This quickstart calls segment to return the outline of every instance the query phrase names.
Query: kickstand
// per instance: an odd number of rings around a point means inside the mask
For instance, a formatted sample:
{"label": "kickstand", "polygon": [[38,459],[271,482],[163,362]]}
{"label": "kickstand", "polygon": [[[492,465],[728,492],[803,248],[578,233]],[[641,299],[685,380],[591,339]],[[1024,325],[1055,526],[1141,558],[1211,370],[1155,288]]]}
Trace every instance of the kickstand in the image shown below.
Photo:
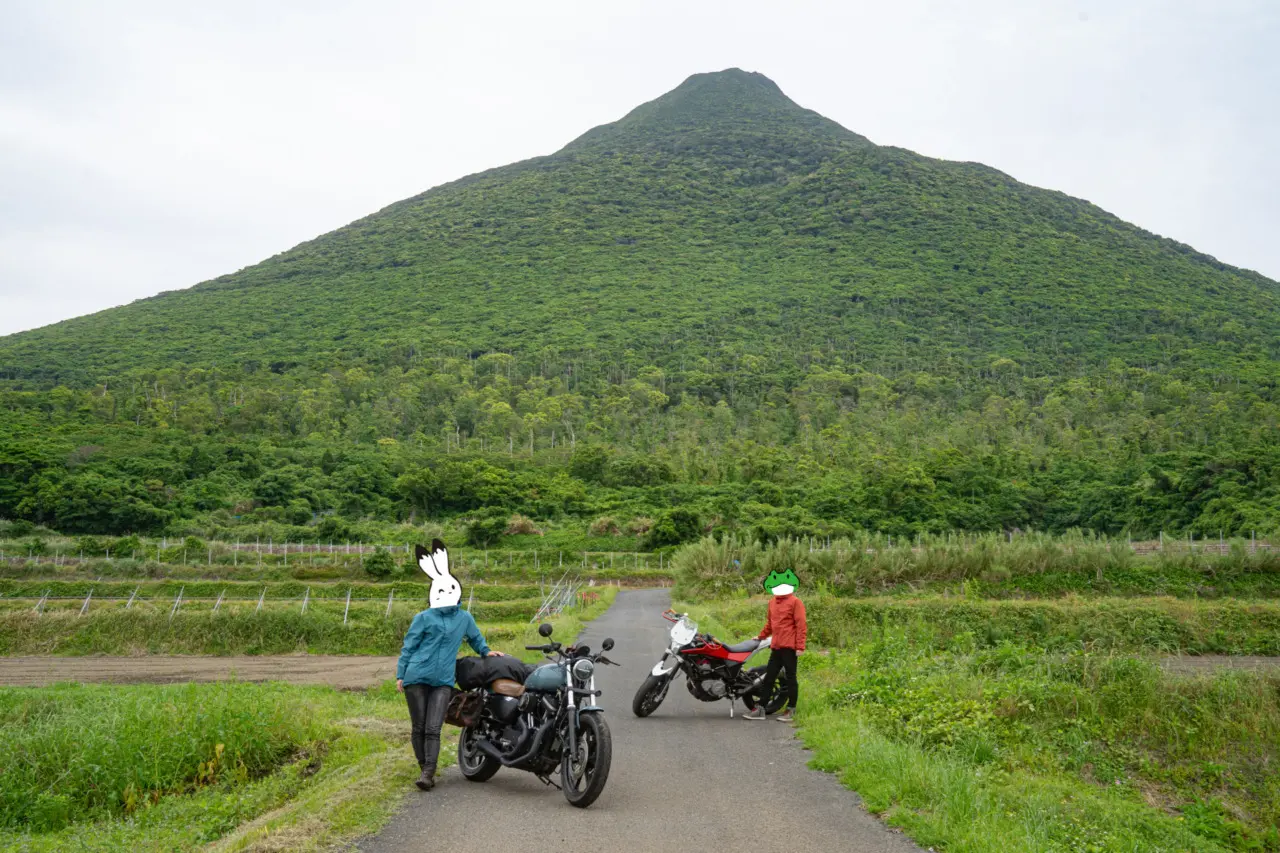
{"label": "kickstand", "polygon": [[735,710],[735,699],[732,697],[730,697],[730,718],[733,719]]}
{"label": "kickstand", "polygon": [[543,776],[536,777],[546,785],[556,788],[558,790],[562,790],[561,786],[551,780],[547,777]]}

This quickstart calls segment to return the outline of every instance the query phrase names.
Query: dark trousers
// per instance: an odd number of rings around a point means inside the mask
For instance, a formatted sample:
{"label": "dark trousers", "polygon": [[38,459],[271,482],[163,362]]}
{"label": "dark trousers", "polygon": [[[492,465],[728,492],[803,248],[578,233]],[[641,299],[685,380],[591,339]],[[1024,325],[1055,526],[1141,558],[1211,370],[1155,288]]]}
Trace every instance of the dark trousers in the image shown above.
{"label": "dark trousers", "polygon": [[762,697],[769,697],[773,692],[776,680],[780,672],[785,671],[788,680],[787,687],[787,706],[794,710],[798,701],[797,654],[795,649],[775,648],[771,650],[764,680],[760,689]]}
{"label": "dark trousers", "polygon": [[437,687],[420,684],[411,684],[404,687],[405,696],[409,706],[412,728],[411,742],[420,769],[430,770],[433,775],[436,769],[440,748],[440,734],[453,689],[447,686]]}

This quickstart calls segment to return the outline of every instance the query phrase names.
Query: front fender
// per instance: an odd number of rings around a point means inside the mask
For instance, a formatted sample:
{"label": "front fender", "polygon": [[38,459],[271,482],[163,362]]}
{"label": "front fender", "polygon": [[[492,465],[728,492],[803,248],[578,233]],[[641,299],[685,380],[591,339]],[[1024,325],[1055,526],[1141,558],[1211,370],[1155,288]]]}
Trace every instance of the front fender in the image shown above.
{"label": "front fender", "polygon": [[663,656],[651,671],[651,675],[656,676],[664,676],[674,671],[679,665],[678,659],[668,653]]}
{"label": "front fender", "polygon": [[581,714],[592,712],[597,713],[603,713],[604,708],[600,706],[585,706],[587,707],[575,708],[576,712],[575,725],[581,726],[580,725]]}

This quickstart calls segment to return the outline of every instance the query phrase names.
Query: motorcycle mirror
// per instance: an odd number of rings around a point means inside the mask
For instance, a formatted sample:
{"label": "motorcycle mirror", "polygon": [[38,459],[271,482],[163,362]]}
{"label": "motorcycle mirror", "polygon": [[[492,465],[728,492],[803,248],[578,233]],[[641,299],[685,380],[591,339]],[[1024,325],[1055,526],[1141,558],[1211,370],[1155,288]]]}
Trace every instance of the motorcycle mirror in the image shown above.
{"label": "motorcycle mirror", "polygon": [[543,623],[539,625],[538,632],[542,637],[550,637],[553,631],[553,626],[549,623]]}
{"label": "motorcycle mirror", "polygon": [[611,650],[615,644],[613,638],[607,638],[602,641],[601,649],[606,652]]}

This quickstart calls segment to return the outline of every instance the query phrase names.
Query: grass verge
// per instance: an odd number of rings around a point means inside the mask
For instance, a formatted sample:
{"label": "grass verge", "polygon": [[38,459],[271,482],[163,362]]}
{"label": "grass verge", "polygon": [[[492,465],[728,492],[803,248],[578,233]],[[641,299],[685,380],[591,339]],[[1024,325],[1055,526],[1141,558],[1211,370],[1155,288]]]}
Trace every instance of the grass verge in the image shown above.
{"label": "grass verge", "polygon": [[[930,609],[909,623],[883,619],[874,629],[855,633],[846,648],[802,656],[801,737],[814,752],[813,767],[836,773],[877,813],[927,847],[950,851],[1280,851],[1280,675],[1234,672],[1192,677],[1167,675],[1146,655],[1093,650],[1074,642],[1049,647],[1026,636],[993,639],[969,614]],[[707,629],[735,638],[759,629],[764,601],[747,611],[741,604],[685,606]],[[1129,648],[1150,650],[1148,632],[1139,623],[1116,635]],[[844,611],[810,608],[810,623]],[[1016,602],[995,602],[993,619]],[[1094,609],[1105,609],[1116,602],[1092,602]]]}

